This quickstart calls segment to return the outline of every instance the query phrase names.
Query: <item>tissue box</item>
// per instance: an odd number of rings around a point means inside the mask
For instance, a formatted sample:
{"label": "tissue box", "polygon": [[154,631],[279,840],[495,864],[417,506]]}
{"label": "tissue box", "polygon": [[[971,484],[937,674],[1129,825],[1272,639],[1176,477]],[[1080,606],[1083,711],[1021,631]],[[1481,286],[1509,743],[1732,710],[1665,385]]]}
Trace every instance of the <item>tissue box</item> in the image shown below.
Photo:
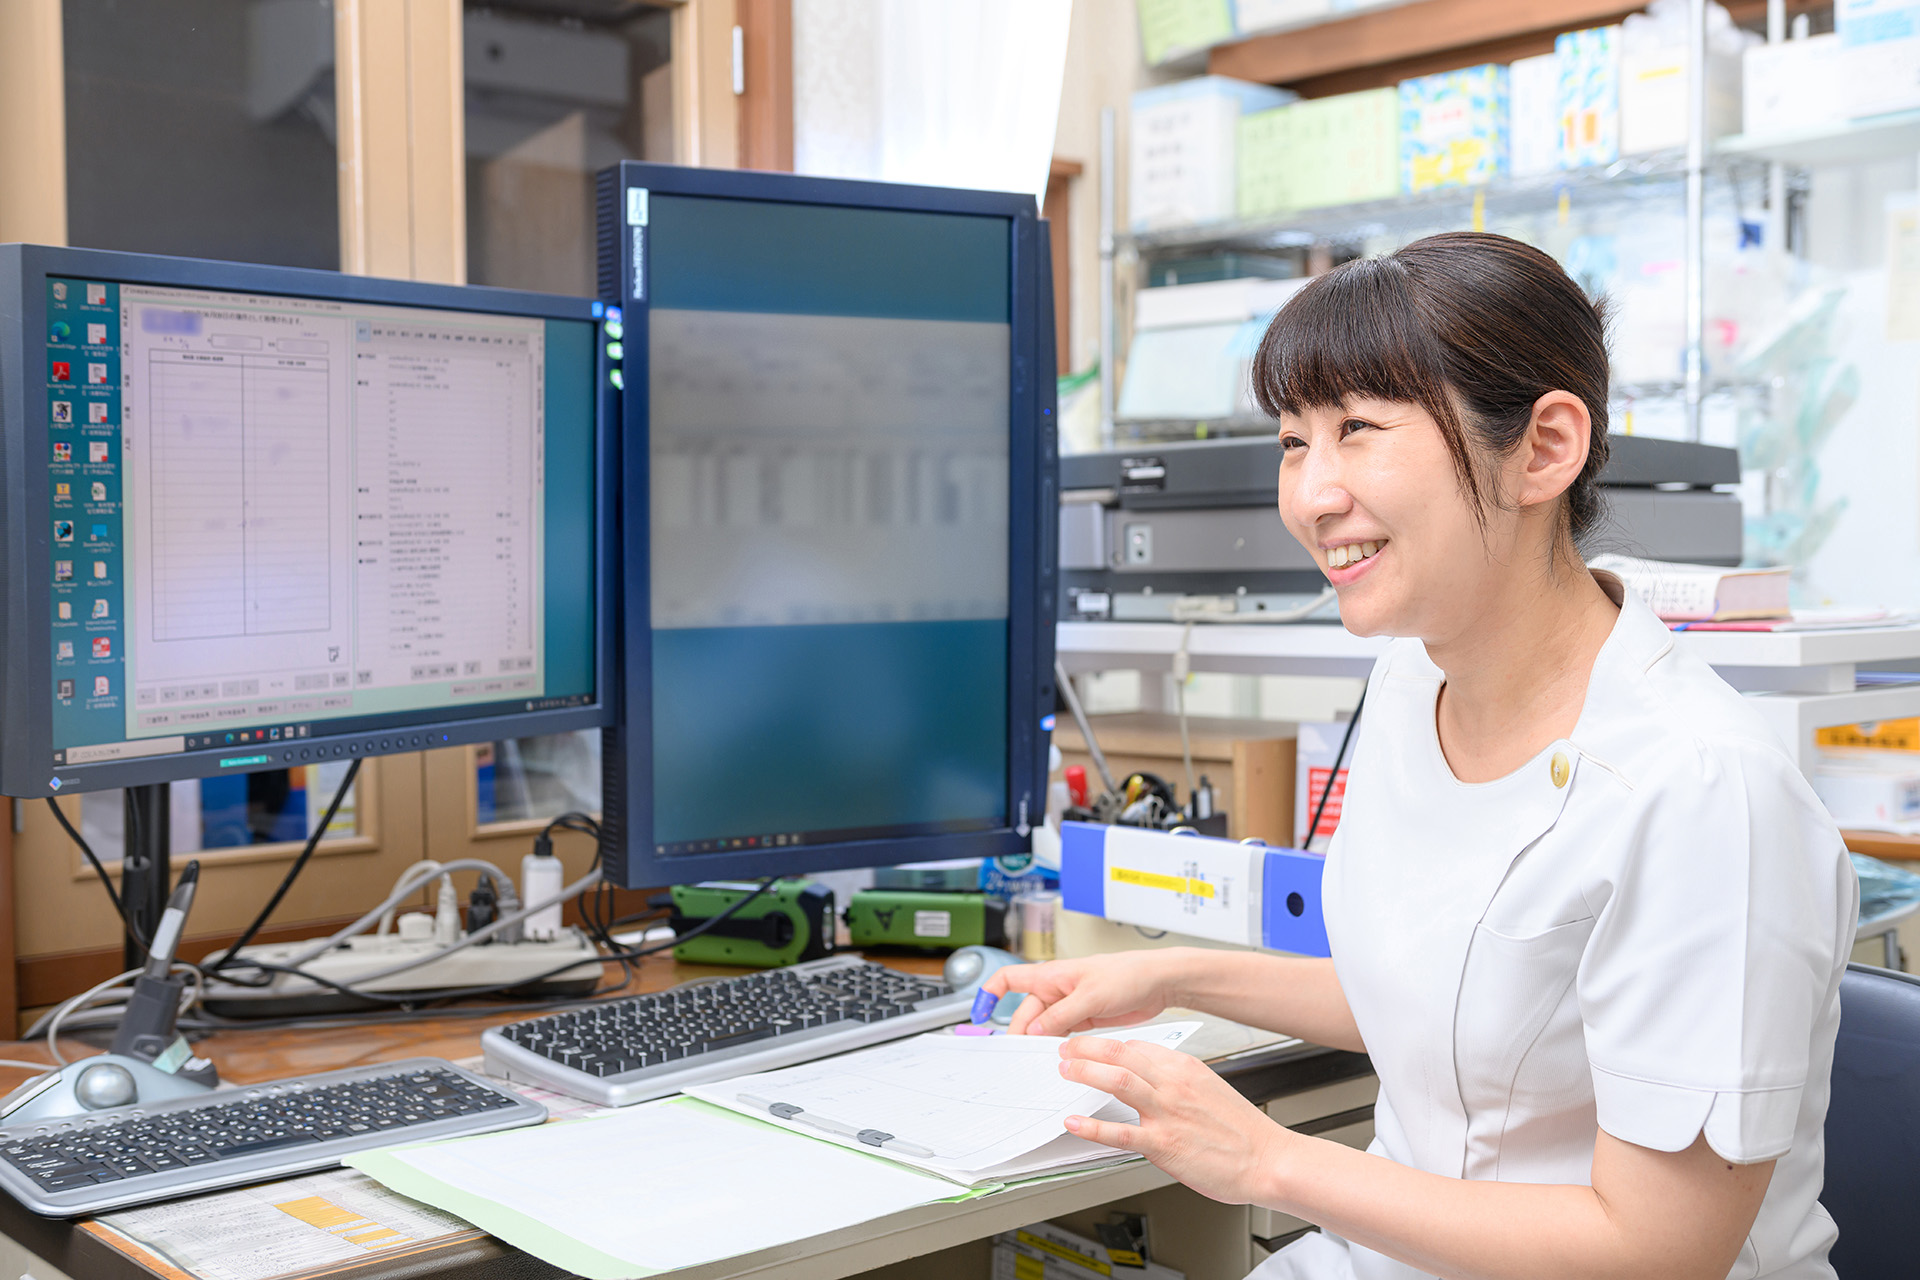
{"label": "tissue box", "polygon": [[1518,178],[1557,171],[1560,167],[1559,68],[1557,55],[1551,53],[1518,60],[1508,65],[1509,103],[1509,173]]}
{"label": "tissue box", "polygon": [[1909,753],[1885,753],[1862,751],[1843,754],[1825,753],[1809,777],[1814,790],[1839,825],[1875,825],[1920,821],[1920,768]]}
{"label": "tissue box", "polygon": [[[1686,46],[1660,45],[1624,50],[1620,56],[1619,87],[1619,152],[1626,155],[1686,146],[1690,105]],[[1710,52],[1707,61],[1707,137],[1711,139],[1740,131],[1741,124],[1741,61],[1731,54]]]}
{"label": "tissue box", "polygon": [[1244,113],[1276,107],[1295,99],[1291,92],[1223,77],[1207,76],[1135,92],[1131,100],[1129,206],[1130,223],[1136,232],[1231,219],[1236,207],[1238,125]]}
{"label": "tissue box", "polygon": [[1566,33],[1556,38],[1555,51],[1559,68],[1558,116],[1561,128],[1561,167],[1570,168],[1609,164],[1619,159],[1619,100],[1620,84],[1619,27],[1611,26]]}
{"label": "tissue box", "polygon": [[1240,122],[1239,216],[1250,218],[1295,210],[1389,198],[1399,193],[1399,110],[1397,90],[1385,88],[1302,102],[1245,117]]}
{"label": "tissue box", "polygon": [[1819,747],[1870,748],[1886,751],[1901,751],[1920,754],[1920,718],[1905,718],[1829,727],[1817,730],[1815,740]]}
{"label": "tissue box", "polygon": [[1844,99],[1849,116],[1856,118],[1920,108],[1920,4],[1907,0],[1835,0],[1835,26],[1842,48]]}
{"label": "tissue box", "polygon": [[1450,186],[1482,184],[1505,175],[1508,168],[1508,69],[1499,63],[1485,65],[1410,79],[1399,84],[1402,188],[1409,193]]}
{"label": "tissue box", "polygon": [[1848,93],[1843,80],[1843,52],[1837,32],[1750,48],[1744,54],[1742,90],[1743,111],[1742,132],[1750,138],[1765,138],[1843,125],[1848,117]]}

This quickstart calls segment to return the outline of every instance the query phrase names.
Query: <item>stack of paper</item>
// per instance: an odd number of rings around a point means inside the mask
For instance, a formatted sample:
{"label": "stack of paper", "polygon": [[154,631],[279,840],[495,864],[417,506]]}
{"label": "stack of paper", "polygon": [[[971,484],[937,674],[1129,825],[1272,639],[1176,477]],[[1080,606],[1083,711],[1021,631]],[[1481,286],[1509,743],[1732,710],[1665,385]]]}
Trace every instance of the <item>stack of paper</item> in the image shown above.
{"label": "stack of paper", "polygon": [[[1058,1073],[1060,1039],[1043,1037],[968,1038],[939,1033],[697,1089],[706,1098],[678,1097],[586,1119],[463,1139],[362,1153],[346,1161],[399,1193],[458,1216],[558,1267],[607,1280],[677,1268],[772,1248],[941,1200],[962,1199],[1013,1179],[1054,1174],[1130,1156],[1064,1133],[1062,1121],[1073,1113],[1131,1120],[1133,1114],[1099,1091],[1067,1082]],[[1099,1034],[1178,1046],[1201,1026],[1186,1021]],[[820,1122],[892,1137],[879,1145],[817,1127]],[[800,1109],[783,1119],[740,1099],[742,1094]]]}
{"label": "stack of paper", "polygon": [[1752,619],[1790,619],[1788,567],[1738,569],[1640,559],[1618,555],[1603,555],[1590,561],[1590,568],[1614,573],[1628,589],[1641,596],[1659,617],[1671,621],[1725,622]]}
{"label": "stack of paper", "polygon": [[[1134,1123],[1138,1114],[1098,1090],[1066,1080],[1059,1073],[1059,1037],[1001,1036],[980,1040],[935,1033],[829,1059],[688,1089],[693,1096],[811,1137],[870,1152],[975,1187],[1129,1158],[1128,1154],[1064,1132],[1064,1120],[1074,1114]],[[1112,1037],[1173,1046],[1198,1031],[1198,1023],[1173,1023],[1112,1033]],[[877,1147],[857,1137],[857,1131],[894,1136]],[[808,1122],[814,1116],[853,1132],[836,1132]],[[767,1103],[800,1109],[792,1116],[770,1113]]]}

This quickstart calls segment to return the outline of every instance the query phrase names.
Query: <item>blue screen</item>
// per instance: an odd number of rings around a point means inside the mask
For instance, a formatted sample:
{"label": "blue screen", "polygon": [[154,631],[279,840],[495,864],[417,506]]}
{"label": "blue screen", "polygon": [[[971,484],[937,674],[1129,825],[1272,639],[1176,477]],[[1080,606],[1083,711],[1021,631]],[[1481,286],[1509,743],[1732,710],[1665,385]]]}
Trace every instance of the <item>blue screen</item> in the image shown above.
{"label": "blue screen", "polygon": [[654,846],[660,856],[1004,827],[1007,817],[1010,386],[1010,224],[1007,218],[655,195],[647,228]]}

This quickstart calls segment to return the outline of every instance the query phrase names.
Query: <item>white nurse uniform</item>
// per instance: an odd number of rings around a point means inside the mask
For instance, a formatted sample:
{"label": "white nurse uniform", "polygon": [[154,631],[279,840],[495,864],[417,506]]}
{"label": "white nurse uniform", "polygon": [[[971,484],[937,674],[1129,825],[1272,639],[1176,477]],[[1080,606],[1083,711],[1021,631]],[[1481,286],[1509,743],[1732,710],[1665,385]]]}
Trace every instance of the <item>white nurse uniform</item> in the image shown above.
{"label": "white nurse uniform", "polygon": [[[1458,782],[1439,748],[1435,706],[1444,678],[1416,639],[1392,643],[1373,673],[1341,822],[1326,859],[1324,908],[1335,968],[1381,1082],[1372,1151],[1412,1167],[1455,1178],[1555,1184],[1590,1183],[1596,1128],[1654,1151],[1682,1151],[1703,1133],[1713,1150],[1732,1162],[1778,1161],[1757,1219],[1730,1275],[1778,1280],[1834,1280],[1827,1256],[1836,1228],[1818,1202],[1840,979],[1851,948],[1858,902],[1852,867],[1836,827],[1762,721],[1639,600],[1597,574],[1622,611],[1596,660],[1577,727],[1513,774],[1483,785]],[[1416,1269],[1328,1235],[1309,1235],[1258,1268],[1258,1280],[1414,1280]]]}

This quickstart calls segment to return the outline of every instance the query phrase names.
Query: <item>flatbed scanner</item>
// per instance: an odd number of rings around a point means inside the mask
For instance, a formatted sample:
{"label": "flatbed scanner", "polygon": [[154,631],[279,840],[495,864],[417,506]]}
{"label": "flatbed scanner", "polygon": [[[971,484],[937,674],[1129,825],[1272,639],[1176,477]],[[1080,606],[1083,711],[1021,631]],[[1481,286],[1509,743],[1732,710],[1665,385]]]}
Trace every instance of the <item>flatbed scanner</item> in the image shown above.
{"label": "flatbed scanner", "polygon": [[[1210,614],[1295,611],[1327,586],[1314,561],[1286,530],[1276,507],[1279,452],[1272,435],[1150,444],[1060,457],[1060,616],[1062,620],[1168,621],[1194,616],[1181,605],[1207,600]],[[1738,497],[1728,489],[1741,481],[1735,449],[1645,437],[1613,435],[1607,465],[1600,478],[1606,507],[1600,524],[1582,549],[1589,554],[1612,552],[1672,561],[1735,566],[1742,555],[1742,512]]]}

